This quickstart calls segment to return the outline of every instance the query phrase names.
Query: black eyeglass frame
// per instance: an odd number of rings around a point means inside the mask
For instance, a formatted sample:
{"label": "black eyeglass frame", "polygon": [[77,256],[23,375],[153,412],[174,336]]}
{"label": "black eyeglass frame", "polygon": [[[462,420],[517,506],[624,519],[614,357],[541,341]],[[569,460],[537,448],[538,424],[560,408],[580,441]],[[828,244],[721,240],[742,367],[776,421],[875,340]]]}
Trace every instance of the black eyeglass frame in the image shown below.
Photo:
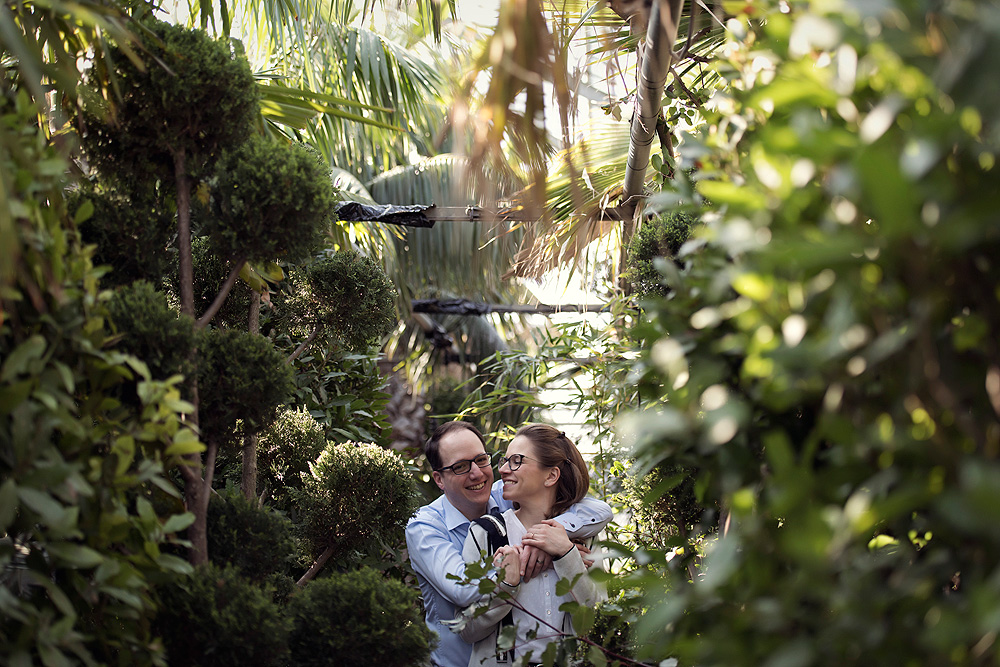
{"label": "black eyeglass frame", "polygon": [[[492,455],[484,452],[472,459],[460,460],[451,465],[434,470],[437,472],[442,473],[450,469],[454,475],[459,476],[471,473],[473,463],[480,468],[486,468],[492,466]],[[463,465],[468,465],[468,468],[461,471],[455,469],[463,467]],[[484,457],[485,457],[484,463],[476,463]]]}
{"label": "black eyeglass frame", "polygon": [[497,468],[501,468],[504,464],[509,464],[511,472],[518,470],[525,459],[535,460],[541,463],[542,462],[538,460],[523,454],[515,454],[509,457],[505,456],[499,456]]}

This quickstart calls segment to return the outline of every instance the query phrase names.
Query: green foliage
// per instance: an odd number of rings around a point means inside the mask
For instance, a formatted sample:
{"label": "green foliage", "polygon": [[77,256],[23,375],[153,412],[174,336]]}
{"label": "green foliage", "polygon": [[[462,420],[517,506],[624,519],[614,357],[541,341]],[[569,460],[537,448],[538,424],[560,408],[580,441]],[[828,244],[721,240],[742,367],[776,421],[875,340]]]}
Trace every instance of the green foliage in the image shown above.
{"label": "green foliage", "polygon": [[307,409],[315,420],[322,425],[327,439],[339,442],[360,441],[388,444],[391,429],[384,410],[390,397],[384,390],[388,381],[378,367],[378,353],[352,354],[340,349],[313,346],[308,353],[296,359],[294,365],[296,389],[294,403]]}
{"label": "green foliage", "polygon": [[[112,51],[118,95],[106,100],[96,95],[90,96],[83,112],[83,144],[89,161],[103,176],[141,189],[159,178],[174,183],[176,155],[184,155],[189,172],[197,175],[225,150],[239,145],[250,136],[259,113],[259,95],[248,63],[243,55],[235,53],[232,44],[211,38],[204,32],[151,20],[138,28],[143,31],[143,50],[137,51],[143,64],[143,71],[117,48]],[[104,72],[94,72],[90,81]]]}
{"label": "green foliage", "polygon": [[201,226],[203,233],[211,237],[214,253],[223,258],[243,257],[253,261],[264,261],[282,257],[296,262],[318,251],[323,234],[332,220],[336,195],[328,169],[317,156],[299,145],[280,143],[268,138],[254,136],[248,141],[224,154],[217,165],[216,174],[209,182],[210,202]]}
{"label": "green foliage", "polygon": [[301,488],[302,483],[301,474],[309,472],[309,465],[318,458],[327,445],[324,429],[306,410],[282,410],[275,422],[260,434],[258,442],[258,483],[266,497],[277,507],[286,511],[293,509],[291,501],[291,490]]}
{"label": "green foliage", "polygon": [[[594,610],[594,622],[586,636],[590,641],[606,650],[602,652],[592,645],[584,642],[579,642],[576,657],[581,667],[594,667],[598,665],[615,664],[609,661],[614,657],[635,658],[636,649],[633,626],[638,615],[633,611],[640,602],[637,591],[623,590],[610,595],[608,599],[599,603]],[[630,664],[626,662],[616,664]]]}
{"label": "green foliage", "polygon": [[[231,263],[223,260],[214,251],[210,239],[203,236],[192,237],[192,259],[194,270],[193,285],[195,313],[204,313],[216,297],[232,269]],[[219,311],[213,319],[212,324],[219,327],[247,330],[252,291],[245,281],[237,280]],[[179,291],[177,286],[174,291]]]}
{"label": "green foliage", "polygon": [[312,582],[289,602],[288,613],[294,627],[288,639],[292,663],[304,667],[333,665],[337,667],[365,667],[378,664],[387,667],[404,667],[423,663],[429,656],[434,635],[426,626],[419,610],[418,591],[396,581],[383,578],[377,571],[361,569]]}
{"label": "green foliage", "polygon": [[287,657],[289,625],[278,607],[264,591],[240,577],[237,569],[210,564],[198,568],[193,575],[182,583],[158,589],[162,610],[156,619],[155,629],[162,638],[170,664],[217,667],[254,665],[273,666],[284,665]]}
{"label": "green foliage", "polygon": [[676,257],[682,246],[690,237],[694,219],[690,214],[682,211],[675,211],[644,222],[630,241],[627,254],[627,267],[622,277],[631,286],[632,290],[640,299],[655,296],[666,296],[669,292],[669,287],[663,283],[663,275],[656,267],[658,258],[670,260]]}
{"label": "green foliage", "polygon": [[242,577],[259,584],[274,574],[284,574],[288,568],[290,558],[295,550],[291,522],[271,509],[259,507],[255,501],[249,501],[236,489],[226,489],[220,494],[213,494],[209,502],[207,518],[210,561],[220,567],[230,565],[236,568]]}
{"label": "green foliage", "polygon": [[[192,407],[181,401],[176,383],[151,380],[143,362],[116,349],[106,328],[98,275],[68,216],[62,196],[67,163],[44,140],[37,125],[37,111],[22,92],[14,102],[0,96],[0,174],[4,196],[0,227],[9,224],[14,244],[4,249],[14,261],[0,272],[0,661],[4,664],[152,664],[161,660],[162,650],[148,628],[156,607],[149,593],[150,585],[189,573],[189,565],[160,549],[191,523],[190,514],[157,514],[148,499],[154,492],[180,496],[163,471],[180,456],[203,448],[181,419]],[[115,398],[122,384],[136,378],[138,403],[124,404]]]}
{"label": "green foliage", "polygon": [[212,329],[199,337],[198,380],[201,409],[199,425],[206,440],[223,444],[229,444],[241,439],[247,433],[254,433],[271,424],[277,416],[279,407],[287,401],[291,388],[291,372],[282,355],[274,347],[270,340],[262,336],[234,330]]}
{"label": "green foliage", "polygon": [[629,475],[624,478],[624,487],[632,514],[633,530],[632,541],[634,546],[664,551],[680,544],[688,544],[689,535],[704,533],[714,528],[717,515],[713,512],[707,513],[694,496],[698,471],[667,462],[662,462],[645,476]]}
{"label": "green foliage", "polygon": [[372,444],[359,443],[329,444],[311,467],[310,474],[304,477],[302,489],[294,492],[301,518],[304,535],[314,558],[333,548],[335,562],[341,564],[379,549],[384,545],[394,545],[401,540],[406,523],[417,507],[414,481],[397,454]]}
{"label": "green foliage", "polygon": [[349,350],[364,350],[394,329],[398,321],[394,308],[395,289],[376,262],[353,251],[347,250],[324,256],[309,268],[309,280],[320,317],[328,326],[332,327],[338,337]]}
{"label": "green foliage", "polygon": [[191,356],[195,341],[194,322],[188,317],[182,316],[168,305],[166,294],[156,291],[149,282],[139,281],[117,291],[108,302],[109,321],[121,338],[120,345],[122,349],[141,359],[146,363],[153,378],[166,379],[175,374],[189,375],[193,369]]}
{"label": "green foliage", "polygon": [[[172,247],[176,229],[174,205],[170,204],[171,199],[160,197],[154,192],[125,194],[110,188],[91,185],[71,192],[67,196],[67,207],[70,213],[81,218],[78,226],[83,242],[95,245],[93,261],[96,265],[108,265],[111,270],[101,278],[104,287],[124,286],[138,280],[147,280],[159,288],[176,270],[176,249]],[[92,213],[84,219],[84,213],[92,207]]]}
{"label": "green foliage", "polygon": [[695,470],[698,500],[727,510],[729,532],[704,540],[703,574],[689,581],[685,556],[637,581],[648,588],[648,611],[639,628],[640,656],[701,665],[992,664],[996,662],[1000,534],[996,531],[1000,441],[1000,307],[1000,229],[995,222],[1000,190],[997,88],[982,79],[1000,44],[995,5],[936,5],[933,21],[917,3],[893,3],[856,9],[806,2],[747,4],[750,21],[734,22],[719,70],[732,82],[724,99],[709,108],[703,133],[685,142],[686,159],[700,161],[696,191],[709,202],[699,249],[683,257],[686,269],[665,263],[672,296],[647,309],[648,320],[636,330],[645,346],[636,374],[647,409],[628,425],[646,470],[661,462]]}

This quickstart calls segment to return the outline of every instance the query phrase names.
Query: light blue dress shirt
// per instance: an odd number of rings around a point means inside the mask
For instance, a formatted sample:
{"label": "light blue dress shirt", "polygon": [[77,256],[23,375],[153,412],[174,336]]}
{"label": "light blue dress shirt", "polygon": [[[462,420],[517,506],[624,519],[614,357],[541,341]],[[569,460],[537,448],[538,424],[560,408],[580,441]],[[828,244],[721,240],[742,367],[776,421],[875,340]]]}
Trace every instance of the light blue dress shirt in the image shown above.
{"label": "light blue dress shirt", "polygon": [[[420,508],[406,527],[406,539],[409,558],[421,588],[428,627],[438,635],[439,643],[432,655],[432,662],[440,667],[468,667],[473,647],[448,629],[441,621],[452,621],[460,610],[481,598],[476,585],[465,585],[447,577],[449,573],[463,578],[466,564],[462,552],[471,522],[443,496]],[[556,518],[567,530],[571,537],[585,539],[596,535],[614,518],[610,507],[602,501],[587,497],[564,514]],[[498,479],[492,488],[488,508],[498,507],[503,512],[513,505],[502,497],[503,481]]]}

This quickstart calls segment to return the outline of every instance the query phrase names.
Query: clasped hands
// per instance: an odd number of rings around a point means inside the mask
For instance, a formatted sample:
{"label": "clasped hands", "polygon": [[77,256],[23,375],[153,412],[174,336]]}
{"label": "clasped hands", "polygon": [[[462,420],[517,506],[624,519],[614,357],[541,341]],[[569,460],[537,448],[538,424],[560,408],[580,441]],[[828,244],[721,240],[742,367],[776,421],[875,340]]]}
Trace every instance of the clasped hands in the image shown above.
{"label": "clasped hands", "polygon": [[[518,546],[508,545],[498,549],[493,558],[494,566],[504,570],[503,581],[511,586],[517,586],[521,580],[527,581],[550,567],[554,557],[561,557],[575,546],[584,557],[590,553],[590,549],[581,544],[574,544],[569,538],[564,527],[556,521],[549,519],[530,527],[522,539],[522,544]],[[594,563],[584,560],[588,567]]]}

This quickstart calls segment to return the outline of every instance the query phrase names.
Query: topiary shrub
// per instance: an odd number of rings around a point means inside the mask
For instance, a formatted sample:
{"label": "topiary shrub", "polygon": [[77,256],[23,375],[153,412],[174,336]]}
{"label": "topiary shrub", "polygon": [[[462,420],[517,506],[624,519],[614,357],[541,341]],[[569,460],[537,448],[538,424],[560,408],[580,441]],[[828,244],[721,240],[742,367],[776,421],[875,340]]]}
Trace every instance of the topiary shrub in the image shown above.
{"label": "topiary shrub", "polygon": [[147,281],[140,281],[119,289],[108,302],[110,320],[121,339],[119,348],[138,357],[146,362],[153,378],[164,379],[176,374],[189,375],[193,370],[191,352],[195,343],[196,336],[192,319],[181,315],[168,304],[166,295],[158,291]]}
{"label": "topiary shrub", "polygon": [[170,665],[228,667],[284,665],[286,661],[289,626],[279,608],[264,591],[239,576],[238,570],[232,567],[220,568],[212,563],[196,569],[194,574],[183,582],[159,589],[160,611],[155,620],[154,629],[162,638]]}
{"label": "topiary shrub", "polygon": [[321,319],[334,329],[341,342],[350,349],[357,350],[364,349],[391,331],[398,322],[394,305],[396,290],[380,267],[371,259],[349,250],[322,257],[309,268],[309,280]]}
{"label": "topiary shrub", "polygon": [[291,522],[279,514],[246,499],[237,490],[227,490],[220,494],[213,494],[209,503],[207,518],[209,552],[211,561],[220,567],[230,565],[238,569],[242,576],[256,583],[261,583],[276,573],[286,573],[295,549]]}
{"label": "topiary shrub", "polygon": [[177,258],[172,239],[176,233],[175,208],[169,200],[157,196],[151,188],[127,194],[106,186],[89,186],[67,193],[67,210],[81,216],[91,210],[91,215],[77,225],[84,243],[94,245],[93,264],[108,266],[111,270],[101,278],[102,287],[111,288],[129,284],[137,280],[147,280],[159,289],[164,278],[174,272]]}
{"label": "topiary shrub", "polygon": [[654,264],[655,258],[674,258],[690,236],[694,219],[690,214],[683,212],[671,212],[643,223],[628,245],[626,268],[623,278],[639,298],[659,296],[666,296],[671,290],[661,282],[663,277]]}
{"label": "topiary shrub", "polygon": [[200,402],[200,425],[204,439],[226,445],[241,438],[247,433],[257,432],[274,421],[279,407],[286,401],[292,387],[291,370],[268,338],[254,334],[233,330],[211,329],[199,338],[198,378]]}
{"label": "topiary shrub", "polygon": [[333,219],[332,212],[336,197],[328,169],[318,157],[301,146],[279,143],[267,138],[256,136],[222,155],[216,169],[216,174],[208,183],[211,195],[201,227],[201,232],[211,237],[214,252],[221,257],[229,259],[240,257],[255,261],[271,260],[280,255],[289,260],[303,259],[319,250],[322,232]]}
{"label": "topiary shrub", "polygon": [[272,425],[260,433],[258,444],[258,479],[265,498],[270,499],[276,507],[286,510],[292,510],[290,490],[302,488],[301,474],[309,472],[309,466],[323,451],[327,445],[324,429],[305,409],[297,410],[283,410]]}
{"label": "topiary shrub", "polygon": [[112,52],[117,86],[122,95],[105,103],[100,95],[90,96],[83,112],[83,145],[89,161],[101,174],[129,184],[147,184],[158,178],[174,179],[175,156],[184,155],[188,168],[195,171],[212,163],[224,149],[239,145],[250,136],[259,113],[259,94],[247,59],[233,50],[234,42],[213,39],[204,32],[158,21],[147,21],[141,28],[145,37],[142,49],[134,50],[143,64],[142,72],[126,54],[117,49]]}
{"label": "topiary shrub", "polygon": [[289,601],[288,616],[293,626],[289,639],[291,663],[300,667],[322,666],[351,667],[400,667],[423,664],[429,657],[433,638],[419,611],[418,593],[398,581],[387,579],[369,568],[314,581]]}
{"label": "topiary shrub", "polygon": [[406,523],[417,507],[417,496],[413,479],[396,453],[371,444],[347,443],[340,445],[329,444],[311,468],[310,474],[303,476],[303,488],[292,492],[299,508],[303,533],[316,563],[299,583],[312,578],[330,557],[336,555],[340,564],[356,556],[350,552],[369,553],[384,544],[399,543]]}

